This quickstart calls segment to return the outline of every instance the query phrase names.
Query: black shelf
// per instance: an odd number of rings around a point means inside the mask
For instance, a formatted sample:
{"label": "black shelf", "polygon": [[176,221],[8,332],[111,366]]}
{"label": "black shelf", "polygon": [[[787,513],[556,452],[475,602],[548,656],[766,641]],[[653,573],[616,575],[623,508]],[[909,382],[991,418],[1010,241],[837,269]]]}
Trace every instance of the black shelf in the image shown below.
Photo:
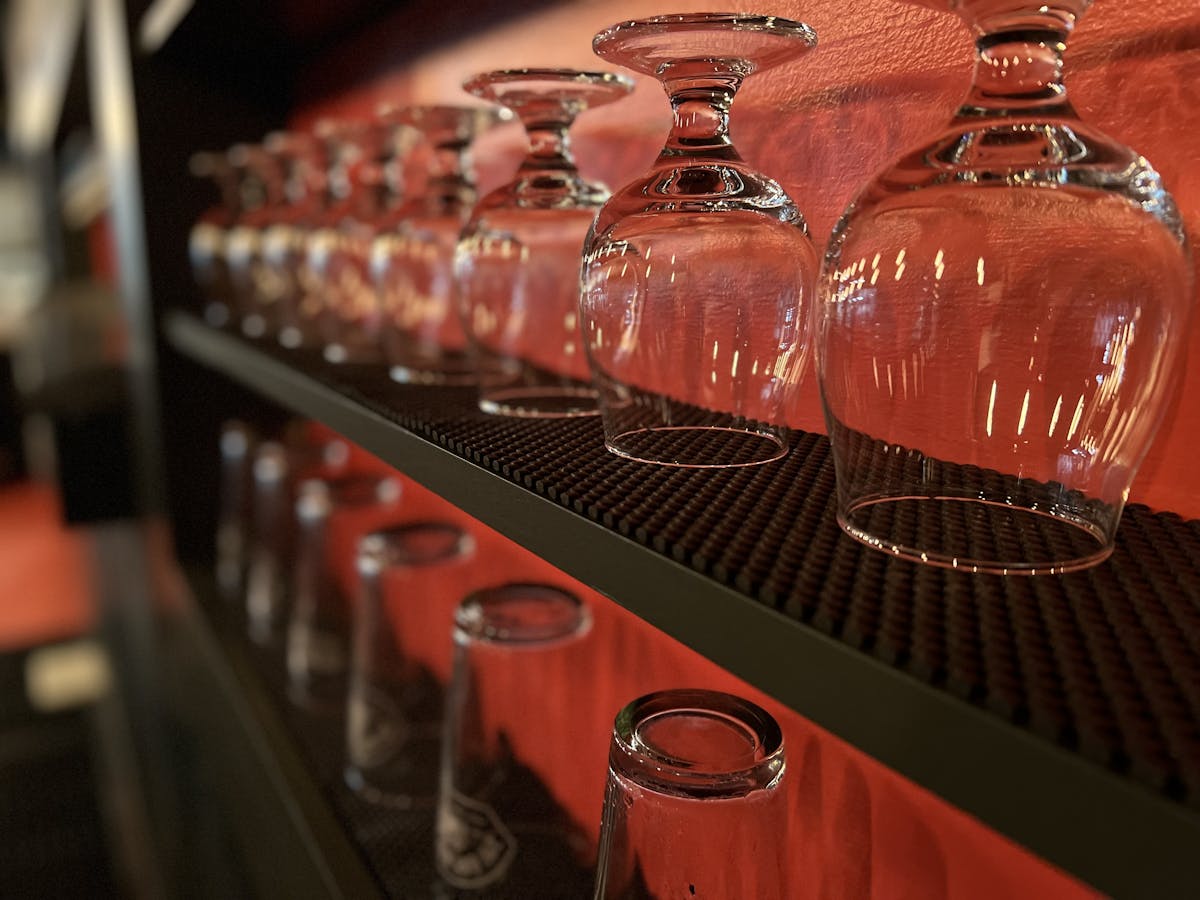
{"label": "black shelf", "polygon": [[382,368],[341,368],[209,328],[193,316],[174,312],[165,321],[168,340],[179,352],[301,415],[320,420],[489,525],[880,761],[1097,888],[1119,896],[1176,897],[1194,889],[1194,852],[1200,837],[1200,524],[1134,507],[1127,509],[1113,559],[1087,572],[1034,578],[974,576],[908,564],[865,549],[841,535],[832,517],[833,474],[824,437],[799,434],[787,459],[771,466],[713,471],[664,469],[620,461],[603,450],[598,420],[517,421],[479,414],[469,390],[402,386],[389,382]]}

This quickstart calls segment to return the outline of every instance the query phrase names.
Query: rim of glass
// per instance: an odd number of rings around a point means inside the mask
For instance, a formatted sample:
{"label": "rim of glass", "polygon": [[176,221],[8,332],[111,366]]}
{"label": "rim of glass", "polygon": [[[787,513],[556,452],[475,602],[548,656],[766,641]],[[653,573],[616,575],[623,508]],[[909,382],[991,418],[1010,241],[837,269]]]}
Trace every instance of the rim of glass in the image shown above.
{"label": "rim of glass", "polygon": [[[475,545],[471,534],[454,523],[446,521],[430,520],[407,523],[374,531],[360,539],[357,550],[357,565],[360,573],[368,574],[390,567],[412,568],[444,564],[467,558],[473,554]],[[431,546],[418,547],[414,550],[404,544],[432,537]]]}
{"label": "rim of glass", "polygon": [[[1104,562],[1115,550],[1115,528],[1110,532],[1086,517],[1059,514],[1022,504],[969,496],[896,494],[892,495],[872,495],[848,501],[843,509],[840,501],[837,516],[838,524],[847,535],[862,544],[891,556],[926,565],[974,574],[1010,576],[1015,575],[1033,576],[1066,574],[1089,568]],[[1095,541],[1096,549],[1089,553],[1047,559],[973,557],[896,542],[854,522],[851,518],[864,510],[883,504],[906,501],[928,502],[937,504],[958,503],[991,506],[1049,520],[1059,525],[1075,529]]]}
{"label": "rim of glass", "polygon": [[376,108],[376,118],[385,125],[406,125],[418,129],[432,122],[435,126],[484,128],[509,121],[514,117],[511,111],[501,107],[486,105],[448,104],[401,104],[384,102]]}
{"label": "rim of glass", "polygon": [[[496,645],[509,648],[545,646],[569,641],[581,636],[590,629],[591,615],[587,605],[574,593],[552,584],[531,582],[514,582],[475,591],[464,599],[455,612],[456,640]],[[533,607],[539,607],[538,614],[527,615]]]}
{"label": "rim of glass", "polygon": [[[736,695],[707,689],[692,688],[665,690],[643,695],[625,706],[616,716],[613,729],[610,762],[615,772],[647,788],[666,794],[691,797],[738,797],[753,791],[772,787],[783,774],[785,763],[784,739],[781,728],[775,718],[758,704]],[[642,739],[643,727],[663,717],[688,715],[724,721],[732,731],[739,731],[752,738],[744,763],[724,764],[675,756]]]}
{"label": "rim of glass", "polygon": [[717,13],[689,13],[667,14],[619,22],[606,28],[595,35],[592,43],[593,51],[602,56],[601,49],[615,41],[632,33],[645,34],[660,34],[675,31],[700,30],[695,26],[703,26],[707,29],[754,32],[802,40],[811,48],[817,45],[817,36],[815,30],[804,22],[776,16],[742,13],[721,12]]}
{"label": "rim of glass", "polygon": [[469,93],[478,96],[477,91],[494,84],[503,84],[527,81],[558,81],[570,83],[605,85],[620,85],[632,89],[634,83],[632,79],[619,73],[596,70],[584,70],[561,67],[527,67],[499,69],[481,72],[463,81],[463,89]]}

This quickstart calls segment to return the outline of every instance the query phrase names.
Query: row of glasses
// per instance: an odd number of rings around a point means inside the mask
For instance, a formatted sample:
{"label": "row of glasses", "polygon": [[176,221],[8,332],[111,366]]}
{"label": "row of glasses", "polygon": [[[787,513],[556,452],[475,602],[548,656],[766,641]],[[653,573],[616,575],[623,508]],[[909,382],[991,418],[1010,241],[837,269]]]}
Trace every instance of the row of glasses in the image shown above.
{"label": "row of glasses", "polygon": [[[425,134],[444,165],[403,218],[374,239],[374,299],[385,311],[381,336],[393,377],[414,384],[480,384],[480,408],[492,414],[546,417],[601,413],[606,447],[621,457],[658,464],[704,468],[763,464],[787,453],[786,414],[814,351],[837,477],[838,522],[865,545],[908,559],[972,572],[1055,573],[1093,565],[1111,554],[1122,505],[1178,380],[1192,295],[1190,259],[1179,214],[1158,175],[1143,158],[1080,123],[1066,98],[1061,61],[1067,38],[1088,0],[1033,6],[1018,0],[959,0],[952,5],[976,32],[977,70],[968,98],[944,133],[879,174],[846,209],[819,264],[801,211],[777,181],[752,171],[728,137],[729,108],[743,79],[795,59],[815,46],[815,33],[801,22],[744,14],[682,14],[617,24],[594,37],[596,55],[662,82],[675,115],[667,143],[647,174],[612,193],[579,177],[566,146],[570,123],[585,108],[618,100],[630,86],[617,75],[560,70],[503,70],[471,78],[465,90],[517,113],[531,142],[516,179],[478,203],[464,187],[463,156],[483,112],[409,111],[406,122],[439,122]],[[430,137],[440,126],[454,141]]]}
{"label": "row of glasses", "polygon": [[[282,566],[295,574],[288,582],[288,625],[283,636],[289,699],[311,715],[325,717],[345,708],[345,783],[368,803],[399,810],[425,810],[435,818],[433,858],[440,881],[434,895],[508,896],[542,889],[607,898],[678,894],[687,886],[700,895],[723,896],[751,885],[757,897],[785,897],[786,800],[780,788],[785,767],[781,733],[771,716],[749,701],[708,690],[676,690],[641,697],[619,712],[614,726],[598,859],[585,830],[565,812],[517,750],[510,726],[538,735],[548,724],[567,722],[577,701],[568,689],[550,682],[571,665],[590,630],[591,611],[574,593],[553,584],[513,582],[483,587],[476,542],[468,530],[446,519],[405,517],[400,482],[388,474],[348,474],[336,441],[304,437],[254,444],[244,425],[229,422],[222,437],[222,464],[235,487],[246,480],[234,460],[271,461],[271,472],[259,470],[251,504],[277,505],[274,487],[307,473],[290,492],[295,498],[295,534]],[[372,530],[356,541],[357,596],[352,603],[338,575],[330,525],[333,514],[372,510]],[[448,631],[453,639],[449,682],[445,690],[416,642]],[[528,696],[538,712],[505,727],[505,710],[517,696]],[[704,834],[736,836],[723,854],[713,854]],[[223,513],[217,536],[230,524]]]}
{"label": "row of glasses", "polygon": [[[518,727],[536,732],[568,722],[574,702],[569,691],[553,688],[547,681],[576,655],[590,628],[590,611],[573,593],[545,583],[511,583],[471,590],[454,608],[452,673],[443,706],[437,684],[403,639],[406,632],[430,633],[429,618],[440,625],[447,600],[471,585],[474,542],[467,532],[447,521],[419,521],[369,534],[357,546],[363,594],[356,615],[347,722],[347,784],[369,802],[397,809],[433,808],[438,896],[554,895],[629,898],[649,896],[733,896],[746,889],[763,898],[787,897],[787,801],[781,786],[785,767],[782,735],[773,717],[748,700],[708,690],[667,690],[640,698],[619,712],[614,724],[595,878],[587,835],[544,789],[537,774],[521,761],[502,722],[512,697],[528,696],[537,708]],[[715,855],[702,836],[713,834],[734,839]]]}

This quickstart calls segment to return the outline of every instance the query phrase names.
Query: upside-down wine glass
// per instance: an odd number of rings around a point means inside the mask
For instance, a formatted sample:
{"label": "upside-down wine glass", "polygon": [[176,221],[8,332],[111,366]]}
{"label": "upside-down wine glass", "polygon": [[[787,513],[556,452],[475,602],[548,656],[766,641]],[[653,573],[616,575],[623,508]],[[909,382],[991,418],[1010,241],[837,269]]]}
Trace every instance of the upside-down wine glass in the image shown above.
{"label": "upside-down wine glass", "polygon": [[1089,0],[956,0],[950,3],[975,32],[977,59],[970,93],[949,126],[929,144],[908,154],[873,179],[850,205],[832,234],[823,271],[818,358],[822,395],[837,473],[839,523],[861,542],[900,557],[967,571],[1028,574],[1072,571],[1108,557],[1132,480],[1168,404],[1179,371],[1192,298],[1189,259],[1178,211],[1148,161],[1081,122],[1067,99],[1061,67],[1065,41]]}
{"label": "upside-down wine glass", "polygon": [[469,147],[479,134],[510,116],[505,110],[454,106],[417,106],[386,109],[379,114],[385,122],[415,128],[429,146],[429,172],[422,189],[406,203],[394,226],[372,241],[371,266],[384,317],[383,344],[393,380],[408,384],[473,384],[477,370],[468,346],[457,303],[453,272],[454,251],[458,236],[477,198],[469,160]]}
{"label": "upside-down wine glass", "polygon": [[593,48],[603,58],[660,79],[670,99],[675,119],[665,147],[647,175],[620,189],[605,203],[585,244],[582,305],[584,337],[602,412],[606,445],[616,455],[641,461],[691,467],[752,465],[778,459],[787,452],[784,410],[807,364],[810,293],[818,262],[801,212],[777,182],[752,170],[740,157],[729,136],[729,108],[745,77],[798,58],[816,44],[808,25],[776,17],[720,13],[667,15],[615,25],[594,37]]}
{"label": "upside-down wine glass", "polygon": [[264,140],[264,149],[276,160],[282,182],[281,199],[262,240],[262,271],[259,281],[259,300],[269,312],[266,319],[267,330],[281,345],[290,349],[312,347],[319,342],[315,329],[309,325],[315,300],[314,280],[307,264],[307,243],[309,235],[320,220],[327,201],[326,151],[321,141],[308,132],[274,132]]}
{"label": "upside-down wine glass", "polygon": [[265,329],[256,304],[256,274],[261,265],[261,237],[270,220],[271,210],[279,203],[277,164],[258,144],[235,144],[228,152],[228,160],[237,180],[238,212],[226,233],[223,247],[233,318],[241,332],[251,337],[260,337]]}
{"label": "upside-down wine glass", "polygon": [[238,172],[229,160],[228,154],[212,152],[198,152],[189,159],[189,171],[195,176],[212,181],[218,191],[219,200],[204,210],[189,232],[188,250],[193,276],[202,295],[204,320],[214,327],[224,327],[233,320],[233,302],[225,253],[225,243],[229,230],[236,221],[240,211],[238,191]]}
{"label": "upside-down wine glass", "polygon": [[399,223],[394,214],[402,206],[405,184],[404,162],[414,143],[412,129],[371,120],[329,123],[322,127],[329,150],[329,205],[308,237],[307,265],[317,284],[318,301],[313,304],[324,358],[333,363],[378,365],[384,360],[380,342],[381,308],[370,268],[371,243],[381,230]]}
{"label": "upside-down wine glass", "polygon": [[624,97],[633,88],[630,79],[612,73],[543,68],[493,71],[476,76],[463,84],[466,92],[509,108],[523,123],[529,140],[528,154],[513,180],[480,199],[460,237],[454,262],[463,316],[480,363],[480,408],[487,413],[524,417],[551,418],[596,414],[597,408],[579,328],[579,278],[583,241],[599,207],[610,196],[606,187],[584,179],[576,169],[567,135],[578,114]]}
{"label": "upside-down wine glass", "polygon": [[443,641],[452,628],[454,611],[476,576],[475,542],[471,535],[451,522],[422,520],[381,529],[359,540],[356,562],[359,575],[359,596],[354,612],[346,727],[345,783],[361,797],[375,803],[406,808],[431,804],[436,797],[444,695],[433,666],[420,656],[422,642]]}

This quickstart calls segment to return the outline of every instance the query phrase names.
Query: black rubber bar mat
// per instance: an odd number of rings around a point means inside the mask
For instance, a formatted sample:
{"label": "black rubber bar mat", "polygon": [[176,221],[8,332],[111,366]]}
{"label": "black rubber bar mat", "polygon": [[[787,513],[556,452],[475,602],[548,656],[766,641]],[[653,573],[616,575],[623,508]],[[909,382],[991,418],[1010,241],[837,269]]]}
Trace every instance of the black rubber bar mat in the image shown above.
{"label": "black rubber bar mat", "polygon": [[1125,509],[1113,557],[1097,567],[1073,574],[1028,577],[976,575],[906,562],[862,546],[842,534],[835,520],[833,467],[828,440],[819,434],[794,434],[788,456],[772,465],[706,470],[659,467],[620,460],[605,451],[599,419],[523,420],[490,416],[477,410],[472,389],[402,386],[389,380],[383,367],[339,367],[264,343],[253,346],[411,431],[911,675],[1187,804],[1200,808],[1200,523],[1132,504]]}

